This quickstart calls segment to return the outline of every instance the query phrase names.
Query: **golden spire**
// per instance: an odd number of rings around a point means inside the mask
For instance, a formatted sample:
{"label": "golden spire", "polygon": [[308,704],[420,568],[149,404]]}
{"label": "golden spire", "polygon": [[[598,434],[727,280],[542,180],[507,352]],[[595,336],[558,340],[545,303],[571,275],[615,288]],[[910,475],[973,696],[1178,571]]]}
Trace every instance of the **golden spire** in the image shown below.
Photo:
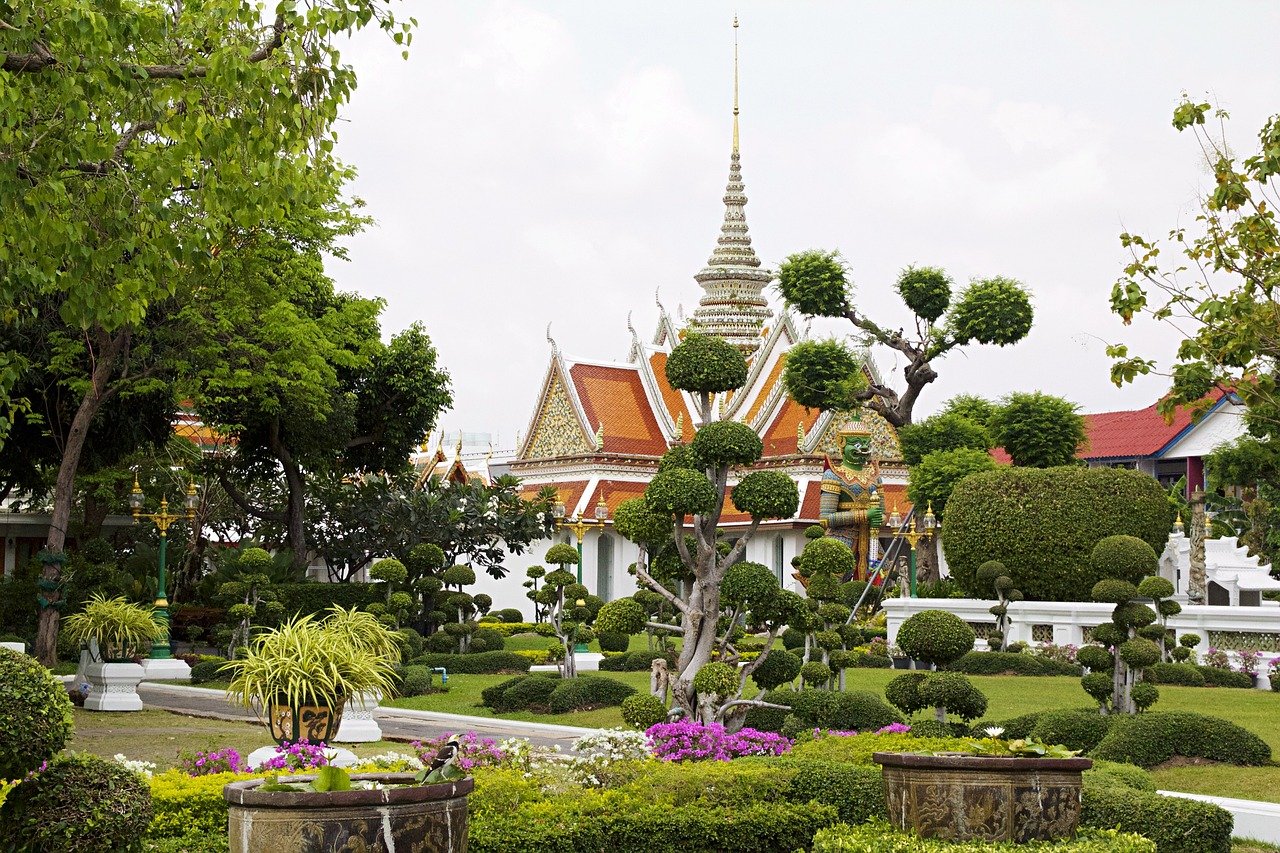
{"label": "golden spire", "polygon": [[736,154],[739,150],[739,123],[738,119],[739,113],[738,82],[738,48],[737,31],[739,24],[736,14],[733,19],[734,37],[734,79],[733,102],[733,127],[732,150]]}

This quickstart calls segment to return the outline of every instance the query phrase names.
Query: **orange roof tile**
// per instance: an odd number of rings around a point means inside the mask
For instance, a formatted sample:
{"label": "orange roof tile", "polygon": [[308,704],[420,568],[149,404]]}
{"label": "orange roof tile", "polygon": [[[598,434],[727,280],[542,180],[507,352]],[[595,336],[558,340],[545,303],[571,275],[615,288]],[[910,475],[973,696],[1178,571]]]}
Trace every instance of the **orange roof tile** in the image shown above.
{"label": "orange roof tile", "polygon": [[572,514],[576,507],[587,485],[587,481],[570,481],[547,484],[532,484],[526,483],[521,486],[519,494],[522,499],[529,500],[536,497],[539,491],[549,485],[556,489],[559,500],[565,505],[567,514]]}
{"label": "orange roof tile", "polygon": [[611,519],[612,519],[619,505],[625,501],[643,496],[646,484],[638,482],[601,480],[590,496],[587,503],[587,514],[591,514],[602,493]]}
{"label": "orange roof tile", "polygon": [[683,414],[683,427],[681,441],[691,441],[694,434],[693,420],[689,412],[683,396],[669,384],[665,372],[667,353],[663,352],[653,352],[648,359],[653,370],[664,403],[672,420],[676,422]]}
{"label": "orange roof tile", "polygon": [[668,445],[650,405],[637,370],[632,368],[612,367],[584,364],[574,364],[569,372],[590,425],[596,429],[603,423],[604,439],[603,452],[660,456],[667,450]]}
{"label": "orange roof tile", "polygon": [[820,414],[806,409],[788,397],[774,420],[762,437],[765,457],[791,455],[797,453],[797,426],[803,422],[807,432],[816,422]]}

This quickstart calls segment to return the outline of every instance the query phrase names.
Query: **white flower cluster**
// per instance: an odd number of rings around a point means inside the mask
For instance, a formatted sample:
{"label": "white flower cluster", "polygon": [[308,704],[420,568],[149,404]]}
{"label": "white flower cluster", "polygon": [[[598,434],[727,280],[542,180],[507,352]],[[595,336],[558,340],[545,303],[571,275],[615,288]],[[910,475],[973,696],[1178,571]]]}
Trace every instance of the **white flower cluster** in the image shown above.
{"label": "white flower cluster", "polygon": [[380,770],[397,772],[412,771],[416,772],[424,768],[419,758],[413,755],[392,751],[379,754],[360,759],[358,764],[362,769],[371,767]]}
{"label": "white flower cluster", "polygon": [[142,760],[133,760],[129,759],[123,754],[114,754],[114,761],[125,768],[146,778],[151,778],[157,767],[155,763]]}
{"label": "white flower cluster", "polygon": [[610,761],[633,760],[641,760],[649,758],[652,754],[648,738],[644,733],[628,729],[616,728],[580,738],[574,744],[572,748],[577,755],[586,757],[593,756],[601,756]]}

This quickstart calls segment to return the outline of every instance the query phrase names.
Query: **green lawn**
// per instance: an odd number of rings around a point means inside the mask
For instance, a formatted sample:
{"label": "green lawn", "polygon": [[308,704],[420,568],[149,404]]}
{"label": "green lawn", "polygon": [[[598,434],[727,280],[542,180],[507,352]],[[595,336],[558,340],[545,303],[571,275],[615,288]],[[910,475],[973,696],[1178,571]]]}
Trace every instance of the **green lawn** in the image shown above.
{"label": "green lawn", "polygon": [[[160,710],[146,710],[134,712],[92,712],[77,707],[74,711],[74,732],[66,751],[96,754],[109,759],[118,753],[130,758],[154,762],[160,770],[176,766],[182,754],[192,754],[196,751],[235,747],[244,757],[255,749],[273,742],[261,724],[194,717]],[[372,755],[392,750],[407,753],[411,751],[405,744],[382,741],[374,743],[343,745],[358,755]]]}

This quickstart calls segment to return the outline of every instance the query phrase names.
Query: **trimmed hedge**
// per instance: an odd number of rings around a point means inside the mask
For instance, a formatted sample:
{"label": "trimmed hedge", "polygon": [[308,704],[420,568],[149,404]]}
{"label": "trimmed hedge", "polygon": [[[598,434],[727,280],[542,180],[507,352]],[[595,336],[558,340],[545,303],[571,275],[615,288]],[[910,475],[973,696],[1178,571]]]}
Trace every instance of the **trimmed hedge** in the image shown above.
{"label": "trimmed hedge", "polygon": [[813,840],[812,853],[1005,853],[1149,853],[1155,853],[1157,847],[1153,842],[1139,835],[1108,830],[1083,830],[1071,841],[1015,843],[1007,842],[973,841],[962,842],[923,838],[912,833],[897,831],[883,821],[855,826],[843,824],[818,831]]}
{"label": "trimmed hedge", "polygon": [[1251,677],[1244,673],[1226,669],[1204,665],[1195,665],[1196,670],[1202,675],[1206,686],[1252,689],[1254,685]]}
{"label": "trimmed hedge", "polygon": [[958,483],[947,504],[945,552],[952,576],[971,594],[984,594],[975,578],[978,567],[998,553],[1007,567],[1016,587],[1030,600],[1088,601],[1094,584],[1103,578],[1090,567],[1090,554],[1095,544],[1107,536],[1122,534],[1138,536],[1160,553],[1174,521],[1174,510],[1156,479],[1135,470],[1071,467],[1043,469],[1009,468],[971,475]]}
{"label": "trimmed hedge", "polygon": [[1154,767],[1176,756],[1214,760],[1238,765],[1253,766],[1270,763],[1272,756],[1270,747],[1258,736],[1227,720],[1190,712],[1152,712],[1119,719],[1112,726],[1110,731],[1091,753],[1091,757],[1112,761],[1127,762],[1145,768]]}
{"label": "trimmed hedge", "polygon": [[1032,731],[1032,736],[1048,744],[1062,745],[1070,749],[1085,752],[1093,749],[1105,738],[1117,717],[1100,715],[1097,710],[1060,710],[1045,713],[1040,717]]}
{"label": "trimmed hedge", "polygon": [[939,668],[973,675],[1080,676],[1084,670],[1079,666],[1030,654],[988,651],[984,652],[973,651],[966,654],[952,663]]}
{"label": "trimmed hedge", "polygon": [[1178,685],[1196,687],[1206,686],[1206,678],[1194,665],[1183,663],[1157,663],[1144,670],[1143,680],[1158,684]]}
{"label": "trimmed hedge", "polygon": [[348,609],[355,607],[361,608],[376,602],[385,602],[386,588],[381,584],[347,582],[347,583],[304,582],[300,583],[273,584],[270,590],[276,594],[286,616],[291,618],[295,613],[308,614],[320,613],[335,605]]}
{"label": "trimmed hedge", "polygon": [[1125,832],[1137,832],[1154,842],[1157,853],[1230,853],[1233,824],[1233,815],[1218,806],[1208,803],[1115,787],[1097,788],[1084,787],[1081,825],[1096,827],[1109,827]]}
{"label": "trimmed hedge", "polygon": [[190,683],[194,685],[228,679],[227,675],[220,670],[228,662],[222,659],[215,661],[201,661],[191,667]]}
{"label": "trimmed hedge", "polygon": [[1098,788],[1116,787],[1154,793],[1157,789],[1154,780],[1148,772],[1134,765],[1094,759],[1093,767],[1083,772],[1082,777],[1084,786]]}
{"label": "trimmed hedge", "polygon": [[507,672],[527,672],[532,664],[529,658],[512,652],[504,651],[488,651],[470,654],[431,653],[423,655],[410,661],[410,665],[425,666],[430,668],[445,667],[450,674],[491,674]]}
{"label": "trimmed hedge", "polygon": [[1004,730],[1001,737],[1007,739],[1024,739],[1030,737],[1041,716],[1048,712],[1039,711],[1001,721],[995,721],[981,720],[970,727],[971,735],[980,737],[985,734],[984,729],[991,727],[998,727]]}
{"label": "trimmed hedge", "polygon": [[598,664],[599,671],[613,671],[617,672],[632,671],[646,671],[650,669],[653,661],[659,659],[666,658],[669,665],[674,666],[676,653],[642,650],[622,654],[605,656]]}
{"label": "trimmed hedge", "polygon": [[559,713],[619,705],[625,699],[636,692],[635,688],[614,679],[581,675],[575,678],[560,681],[550,693],[548,699],[548,705],[553,713]]}
{"label": "trimmed hedge", "polygon": [[863,823],[875,819],[887,818],[882,773],[878,767],[869,767],[817,760],[787,761],[795,770],[786,794],[789,800],[800,803],[814,802],[835,808],[839,819],[846,823]]}
{"label": "trimmed hedge", "polygon": [[895,722],[902,723],[905,719],[876,694],[869,691],[831,691],[809,688],[797,690],[785,687],[766,692],[764,700],[791,708],[791,713],[771,708],[751,708],[746,715],[745,725],[763,731],[776,732],[818,728],[865,732],[874,731]]}

